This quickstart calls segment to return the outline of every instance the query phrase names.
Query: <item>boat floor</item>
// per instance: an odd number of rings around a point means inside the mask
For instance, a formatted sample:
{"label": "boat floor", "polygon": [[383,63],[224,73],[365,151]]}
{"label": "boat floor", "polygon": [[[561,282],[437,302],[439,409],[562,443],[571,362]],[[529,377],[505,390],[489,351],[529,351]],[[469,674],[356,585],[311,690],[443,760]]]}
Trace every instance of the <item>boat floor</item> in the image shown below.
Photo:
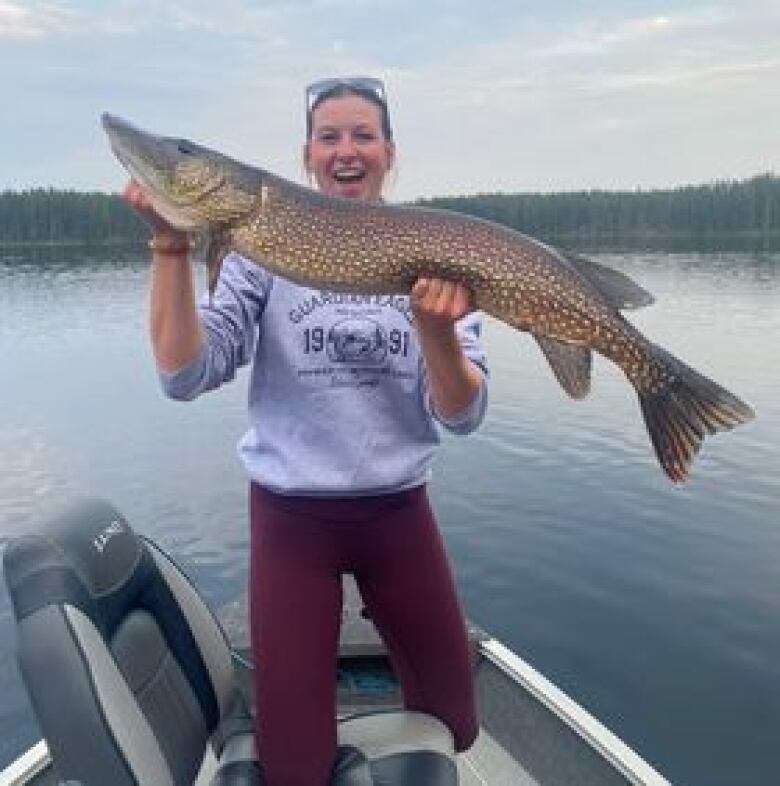
{"label": "boat floor", "polygon": [[467,752],[458,755],[457,762],[460,782],[460,786],[525,786],[539,786],[538,782],[531,777],[488,733],[482,730],[474,744]]}
{"label": "boat floor", "polygon": [[[352,662],[357,670],[346,677],[353,685],[346,685],[340,674],[339,697],[339,717],[371,709],[387,709],[401,707],[400,696],[394,681],[391,686],[389,674],[387,684],[377,684],[377,665],[373,658],[386,658],[385,648],[372,623],[362,615],[363,604],[352,576],[344,576],[344,601],[339,649],[341,662]],[[539,786],[538,782],[482,727],[475,742],[468,751],[456,757],[461,786]],[[234,648],[248,654],[248,640],[246,628],[247,612],[243,601],[238,601],[231,606],[223,607],[218,616]],[[361,680],[360,667],[361,660],[367,663],[365,678]],[[470,635],[474,638],[484,635],[478,628],[471,628]],[[368,684],[368,690],[363,689],[361,681]]]}

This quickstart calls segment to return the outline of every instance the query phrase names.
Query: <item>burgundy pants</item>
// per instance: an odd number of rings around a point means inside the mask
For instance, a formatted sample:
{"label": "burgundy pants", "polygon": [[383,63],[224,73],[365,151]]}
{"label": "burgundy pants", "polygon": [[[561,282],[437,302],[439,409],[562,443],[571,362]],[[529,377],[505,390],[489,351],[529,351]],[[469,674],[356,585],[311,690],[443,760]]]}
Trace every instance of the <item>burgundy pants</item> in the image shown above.
{"label": "burgundy pants", "polygon": [[335,718],[337,653],[342,600],[341,573],[353,573],[368,611],[387,645],[394,669],[400,680],[406,707],[435,715],[452,730],[458,751],[469,747],[477,733],[471,665],[464,621],[445,552],[424,488],[369,498],[329,499],[279,496],[252,484],[250,498],[251,526],[250,607],[252,645],[256,665],[257,743],[268,786],[325,786],[329,781],[336,750]]}

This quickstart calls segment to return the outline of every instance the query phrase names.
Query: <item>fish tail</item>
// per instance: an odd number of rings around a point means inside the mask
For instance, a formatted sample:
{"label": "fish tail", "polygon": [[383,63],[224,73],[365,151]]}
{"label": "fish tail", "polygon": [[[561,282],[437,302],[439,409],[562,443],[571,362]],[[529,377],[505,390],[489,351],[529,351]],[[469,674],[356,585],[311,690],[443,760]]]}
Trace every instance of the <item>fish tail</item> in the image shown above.
{"label": "fish tail", "polygon": [[663,469],[672,481],[680,483],[687,479],[691,464],[705,437],[720,431],[729,430],[752,419],[755,413],[748,405],[716,383],[696,371],[660,347],[653,345],[649,368],[636,380],[632,380],[637,390],[644,419],[657,457]]}

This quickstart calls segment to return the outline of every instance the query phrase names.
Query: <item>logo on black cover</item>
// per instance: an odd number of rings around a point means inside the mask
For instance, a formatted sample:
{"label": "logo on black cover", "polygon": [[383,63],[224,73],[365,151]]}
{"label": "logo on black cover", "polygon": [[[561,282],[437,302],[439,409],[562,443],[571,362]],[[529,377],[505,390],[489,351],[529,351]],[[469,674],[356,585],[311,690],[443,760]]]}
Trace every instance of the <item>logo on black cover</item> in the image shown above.
{"label": "logo on black cover", "polygon": [[92,541],[93,545],[98,552],[101,553],[105,550],[109,542],[114,536],[123,532],[124,528],[123,524],[119,519],[115,519],[98,534]]}

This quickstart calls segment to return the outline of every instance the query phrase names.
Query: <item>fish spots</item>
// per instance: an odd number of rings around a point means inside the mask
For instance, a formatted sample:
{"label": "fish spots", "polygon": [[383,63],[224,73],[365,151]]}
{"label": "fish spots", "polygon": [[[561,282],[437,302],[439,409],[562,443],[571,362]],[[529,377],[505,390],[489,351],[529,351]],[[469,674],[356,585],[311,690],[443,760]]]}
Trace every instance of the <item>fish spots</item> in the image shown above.
{"label": "fish spots", "polygon": [[359,292],[408,292],[412,283],[421,276],[436,277],[463,282],[474,290],[478,302],[498,319],[577,344],[603,345],[607,355],[627,356],[626,345],[612,336],[599,337],[600,324],[608,320],[608,314],[589,292],[583,292],[579,278],[561,262],[560,256],[529,238],[502,227],[439,212],[327,199],[313,192],[275,185],[265,198],[272,209],[260,211],[264,220],[252,222],[252,230],[265,236],[262,247],[272,251],[266,254],[269,266],[302,284],[325,289]]}

